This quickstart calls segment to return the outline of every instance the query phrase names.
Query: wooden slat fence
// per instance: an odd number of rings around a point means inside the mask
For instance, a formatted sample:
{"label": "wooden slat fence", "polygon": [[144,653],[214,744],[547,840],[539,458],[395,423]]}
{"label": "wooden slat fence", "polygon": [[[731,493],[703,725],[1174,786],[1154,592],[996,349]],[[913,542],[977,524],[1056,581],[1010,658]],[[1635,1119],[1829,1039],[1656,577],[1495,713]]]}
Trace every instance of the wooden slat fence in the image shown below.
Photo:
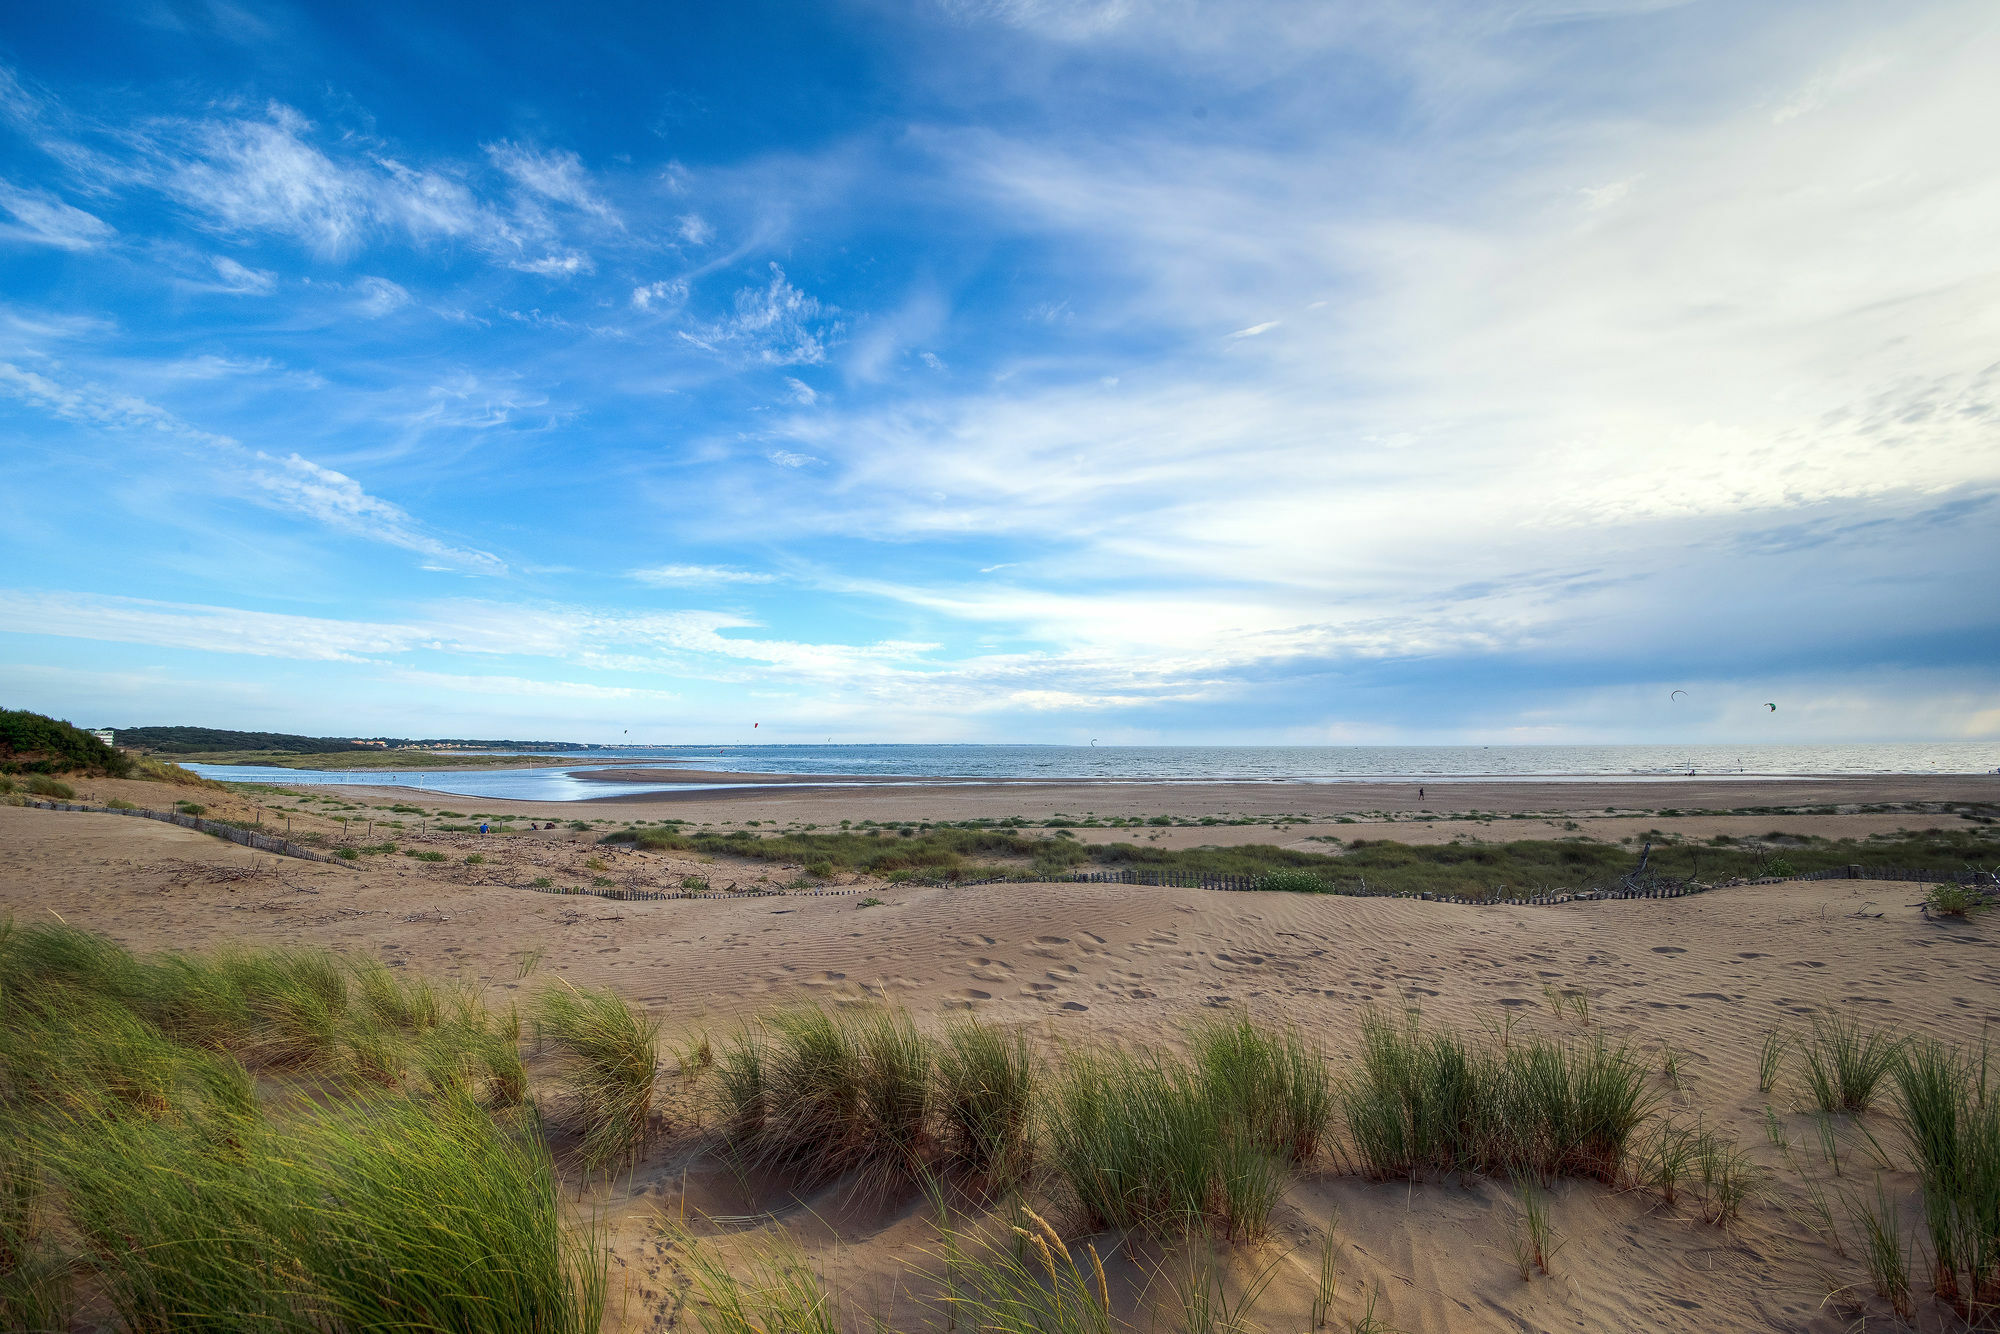
{"label": "wooden slat fence", "polygon": [[337,858],[311,850],[281,837],[239,827],[233,824],[209,820],[178,812],[166,812],[143,809],[128,809],[72,803],[30,800],[26,805],[42,809],[133,816],[172,823],[246,846],[280,855],[321,862],[337,862]]}

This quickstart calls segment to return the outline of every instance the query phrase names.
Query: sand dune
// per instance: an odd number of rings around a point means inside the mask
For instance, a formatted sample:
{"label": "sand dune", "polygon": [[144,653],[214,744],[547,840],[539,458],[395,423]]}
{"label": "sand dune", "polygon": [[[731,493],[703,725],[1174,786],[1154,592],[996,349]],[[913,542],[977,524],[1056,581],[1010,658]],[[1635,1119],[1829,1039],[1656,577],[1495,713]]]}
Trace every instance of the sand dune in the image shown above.
{"label": "sand dune", "polygon": [[[1678,1052],[1682,1083],[1657,1082],[1663,1103],[1735,1135],[1772,1174],[1773,1191],[1727,1231],[1697,1222],[1645,1195],[1572,1182],[1555,1192],[1556,1225],[1567,1238],[1549,1278],[1523,1283],[1507,1246],[1515,1209],[1510,1188],[1494,1183],[1372,1184],[1324,1167],[1301,1176],[1285,1197],[1272,1238],[1234,1259],[1238,1271],[1278,1266],[1254,1322],[1261,1328],[1304,1328],[1311,1294],[1312,1240],[1337,1210],[1345,1319],[1357,1318],[1372,1292],[1378,1316],[1403,1330],[1826,1329],[1846,1326],[1826,1292],[1861,1275],[1784,1202],[1792,1168],[1764,1136],[1767,1102],[1802,1141],[1814,1133],[1790,1094],[1757,1092],[1757,1056],[1764,1033],[1828,1012],[1972,1043],[2000,1016],[2000,935],[1989,922],[1947,924],[1920,916],[1915,885],[1843,881],[1745,886],[1681,900],[1589,903],[1537,909],[1101,885],[1013,885],[885,890],[874,908],[851,896],[625,903],[452,883],[376,860],[357,870],[270,857],[159,822],[0,807],[0,903],[20,921],[51,913],[139,948],[196,948],[227,939],[327,945],[479,983],[498,1000],[520,990],[523,959],[538,953],[541,973],[612,986],[665,1018],[670,1032],[724,1029],[781,1002],[891,1000],[924,1017],[966,1012],[1030,1030],[1042,1043],[1175,1043],[1193,1019],[1231,1009],[1302,1025],[1339,1057],[1352,1051],[1363,1006],[1420,1006],[1428,1017],[1463,1026],[1578,1027],[1550,1013],[1545,987],[1586,992],[1595,1030],[1648,1053]],[[667,1146],[606,1201],[616,1228],[628,1328],[664,1328],[676,1301],[652,1226],[663,1210],[732,1213],[772,1206]],[[871,1211],[823,1196],[796,1219],[858,1308],[915,1323],[910,1266],[921,1269],[929,1224],[912,1202]],[[1898,1162],[1882,1179],[1908,1197],[1910,1180],[1886,1114],[1866,1122]],[[1136,1288],[1168,1259],[1141,1246],[1122,1271]],[[1159,1282],[1126,1300],[1139,1310],[1164,1294]],[[1871,1164],[1840,1187],[1874,1189]]]}

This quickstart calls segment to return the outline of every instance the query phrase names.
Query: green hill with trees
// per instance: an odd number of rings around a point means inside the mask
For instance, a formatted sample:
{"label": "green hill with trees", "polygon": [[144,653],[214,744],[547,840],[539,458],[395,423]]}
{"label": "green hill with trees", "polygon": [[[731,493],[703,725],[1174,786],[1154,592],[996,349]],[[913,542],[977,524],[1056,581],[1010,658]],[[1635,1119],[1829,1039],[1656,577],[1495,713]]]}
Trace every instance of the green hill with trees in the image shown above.
{"label": "green hill with trees", "polygon": [[132,759],[86,732],[65,721],[24,710],[0,709],[0,773],[54,773],[85,772],[124,777],[132,770]]}

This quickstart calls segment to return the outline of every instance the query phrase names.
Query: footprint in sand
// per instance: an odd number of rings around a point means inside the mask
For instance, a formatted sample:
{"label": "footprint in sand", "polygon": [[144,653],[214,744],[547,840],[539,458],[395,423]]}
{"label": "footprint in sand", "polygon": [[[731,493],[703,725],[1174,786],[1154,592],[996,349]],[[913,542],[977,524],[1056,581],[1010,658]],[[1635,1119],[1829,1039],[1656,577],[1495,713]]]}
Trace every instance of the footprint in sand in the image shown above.
{"label": "footprint in sand", "polygon": [[1079,1002],[1069,1001],[1062,1004],[1059,1008],[1066,1011],[1078,1012],[1087,1011],[1089,1007]]}
{"label": "footprint in sand", "polygon": [[1036,943],[1047,945],[1065,945],[1071,943],[1070,938],[1048,935],[1036,937]]}
{"label": "footprint in sand", "polygon": [[1685,948],[1669,946],[1658,946],[1652,948],[1652,952],[1660,954],[1680,954],[1686,952]]}
{"label": "footprint in sand", "polygon": [[974,988],[965,988],[954,994],[958,997],[970,1001],[983,1001],[992,999],[990,993]]}
{"label": "footprint in sand", "polygon": [[1031,982],[1025,984],[1022,989],[1025,993],[1032,995],[1045,995],[1058,989],[1054,984],[1045,982]]}
{"label": "footprint in sand", "polygon": [[804,980],[806,985],[813,986],[827,986],[846,980],[846,974],[842,972],[823,970],[812,975]]}

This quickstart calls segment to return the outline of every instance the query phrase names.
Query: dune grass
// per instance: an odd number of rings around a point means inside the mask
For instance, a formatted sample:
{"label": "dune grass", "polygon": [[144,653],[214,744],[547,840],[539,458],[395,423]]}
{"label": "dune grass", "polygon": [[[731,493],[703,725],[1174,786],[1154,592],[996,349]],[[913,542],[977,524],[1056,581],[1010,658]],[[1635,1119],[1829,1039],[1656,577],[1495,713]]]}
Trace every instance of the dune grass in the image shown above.
{"label": "dune grass", "polygon": [[1474,1042],[1452,1031],[1425,1026],[1414,1014],[1398,1020],[1375,1010],[1362,1017],[1363,1051],[1358,1070],[1341,1086],[1339,1097],[1351,1158],[1362,1171],[1381,1177],[1460,1172],[1553,1178],[1572,1174],[1614,1183],[1623,1164],[1634,1132],[1653,1107],[1644,1065],[1625,1047],[1611,1047],[1601,1038],[1580,1041],[1539,1038]]}
{"label": "dune grass", "polygon": [[581,1132],[581,1152],[588,1171],[607,1170],[636,1157],[642,1147],[651,1121],[659,1055],[659,1025],[608,989],[580,988],[556,981],[537,995],[533,1011],[536,1029],[564,1063],[567,1112]]}
{"label": "dune grass", "polygon": [[46,1158],[110,1305],[132,1329],[458,1329],[548,1331],[594,1331],[602,1317],[604,1272],[589,1235],[567,1230],[552,1164],[539,1148],[509,1139],[474,1103],[393,1097],[312,1110],[283,1122],[253,1119],[233,1152],[217,1153],[198,1122],[98,1115],[58,1120],[45,1131]]}
{"label": "dune grass", "polygon": [[1091,1243],[1082,1247],[1087,1263],[1077,1256],[1045,1218],[1025,1206],[1017,1206],[1008,1231],[1009,1244],[966,1241],[941,1197],[935,1197],[941,1237],[936,1251],[943,1273],[943,1288],[934,1303],[946,1329],[964,1328],[989,1334],[1108,1334],[1118,1323],[1113,1314],[1111,1291],[1100,1255]]}
{"label": "dune grass", "polygon": [[673,1234],[696,1299],[693,1315],[703,1334],[843,1334],[839,1311],[821,1275],[795,1243],[778,1238],[738,1261],[735,1271],[706,1244],[684,1233]]}
{"label": "dune grass", "polygon": [[1292,1164],[1304,1163],[1316,1154],[1333,1116],[1333,1087],[1323,1053],[1294,1028],[1263,1028],[1240,1016],[1197,1026],[1192,1035],[1192,1048],[1210,1100],[1223,1110],[1224,1117],[1245,1128],[1264,1152],[1281,1156]]}
{"label": "dune grass", "polygon": [[806,1005],[772,1014],[724,1048],[717,1061],[717,1107],[728,1144],[741,1162],[819,1182],[866,1167],[882,1182],[916,1172],[936,1158],[939,1043],[899,1011],[836,1012]]}
{"label": "dune grass", "polygon": [[523,1329],[556,1334],[597,1329],[604,1304],[605,1268],[592,1233],[567,1219],[547,1150],[472,1098],[473,1082],[404,1077],[406,1060],[427,1051],[475,1055],[490,1071],[505,1032],[471,1000],[322,952],[242,949],[140,958],[107,941],[61,925],[21,929],[0,922],[0,1230],[0,1324],[12,1329],[66,1328],[69,1312],[95,1303],[131,1330]]}
{"label": "dune grass", "polygon": [[1967,886],[1952,883],[1934,885],[1926,892],[1923,902],[1928,912],[1948,917],[1965,918],[1973,914],[1991,909],[1993,904],[1990,899]]}
{"label": "dune grass", "polygon": [[1316,1152],[1332,1111],[1332,1089],[1321,1058],[1293,1031],[1263,1029],[1240,1019],[1199,1027],[1192,1036],[1192,1059],[1184,1060],[1162,1052],[1080,1051],[1071,1053],[1051,1087],[1042,1148],[1047,1167],[1092,1227],[1142,1228],[1160,1235],[1213,1227],[1234,1238],[1261,1236],[1292,1167]]}
{"label": "dune grass", "polygon": [[[1174,848],[1133,842],[1087,843],[1061,836],[1041,837],[1002,827],[908,826],[832,832],[732,830],[726,833],[657,826],[615,830],[603,840],[645,848],[802,865],[821,879],[842,871],[906,879],[960,880],[999,874],[1056,874],[1083,869],[1127,869],[1253,877],[1261,889],[1306,892],[1432,893],[1476,899],[1612,886],[1637,863],[1634,847],[1582,838],[1407,845],[1390,839],[1355,839],[1333,854],[1260,844]],[[1789,874],[1852,864],[1890,865],[1952,871],[2000,862],[2000,838],[1982,831],[1919,832],[1868,840],[1809,840],[1785,846]],[[1776,870],[1768,850],[1747,846],[1712,846],[1663,841],[1653,845],[1648,867],[1665,878],[1713,880],[1761,876]]]}
{"label": "dune grass", "polygon": [[1803,1079],[1814,1103],[1825,1113],[1860,1113],[1869,1108],[1879,1087],[1898,1064],[1905,1040],[1881,1031],[1864,1031],[1858,1021],[1839,1017],[1815,1016],[1810,1036],[1800,1043]]}
{"label": "dune grass", "polygon": [[943,1125],[943,1142],[952,1162],[994,1187],[1005,1188],[1023,1180],[1031,1164],[1032,1115],[1040,1075],[1024,1034],[1009,1032],[969,1019],[947,1026],[938,1053],[938,1112]]}
{"label": "dune grass", "polygon": [[1974,1054],[1924,1038],[1908,1045],[1894,1070],[1895,1093],[1908,1146],[1923,1182],[1925,1227],[1930,1243],[1934,1291],[1974,1323],[2000,1310],[2000,1095],[1990,1077],[1989,1051],[1984,1045]]}

